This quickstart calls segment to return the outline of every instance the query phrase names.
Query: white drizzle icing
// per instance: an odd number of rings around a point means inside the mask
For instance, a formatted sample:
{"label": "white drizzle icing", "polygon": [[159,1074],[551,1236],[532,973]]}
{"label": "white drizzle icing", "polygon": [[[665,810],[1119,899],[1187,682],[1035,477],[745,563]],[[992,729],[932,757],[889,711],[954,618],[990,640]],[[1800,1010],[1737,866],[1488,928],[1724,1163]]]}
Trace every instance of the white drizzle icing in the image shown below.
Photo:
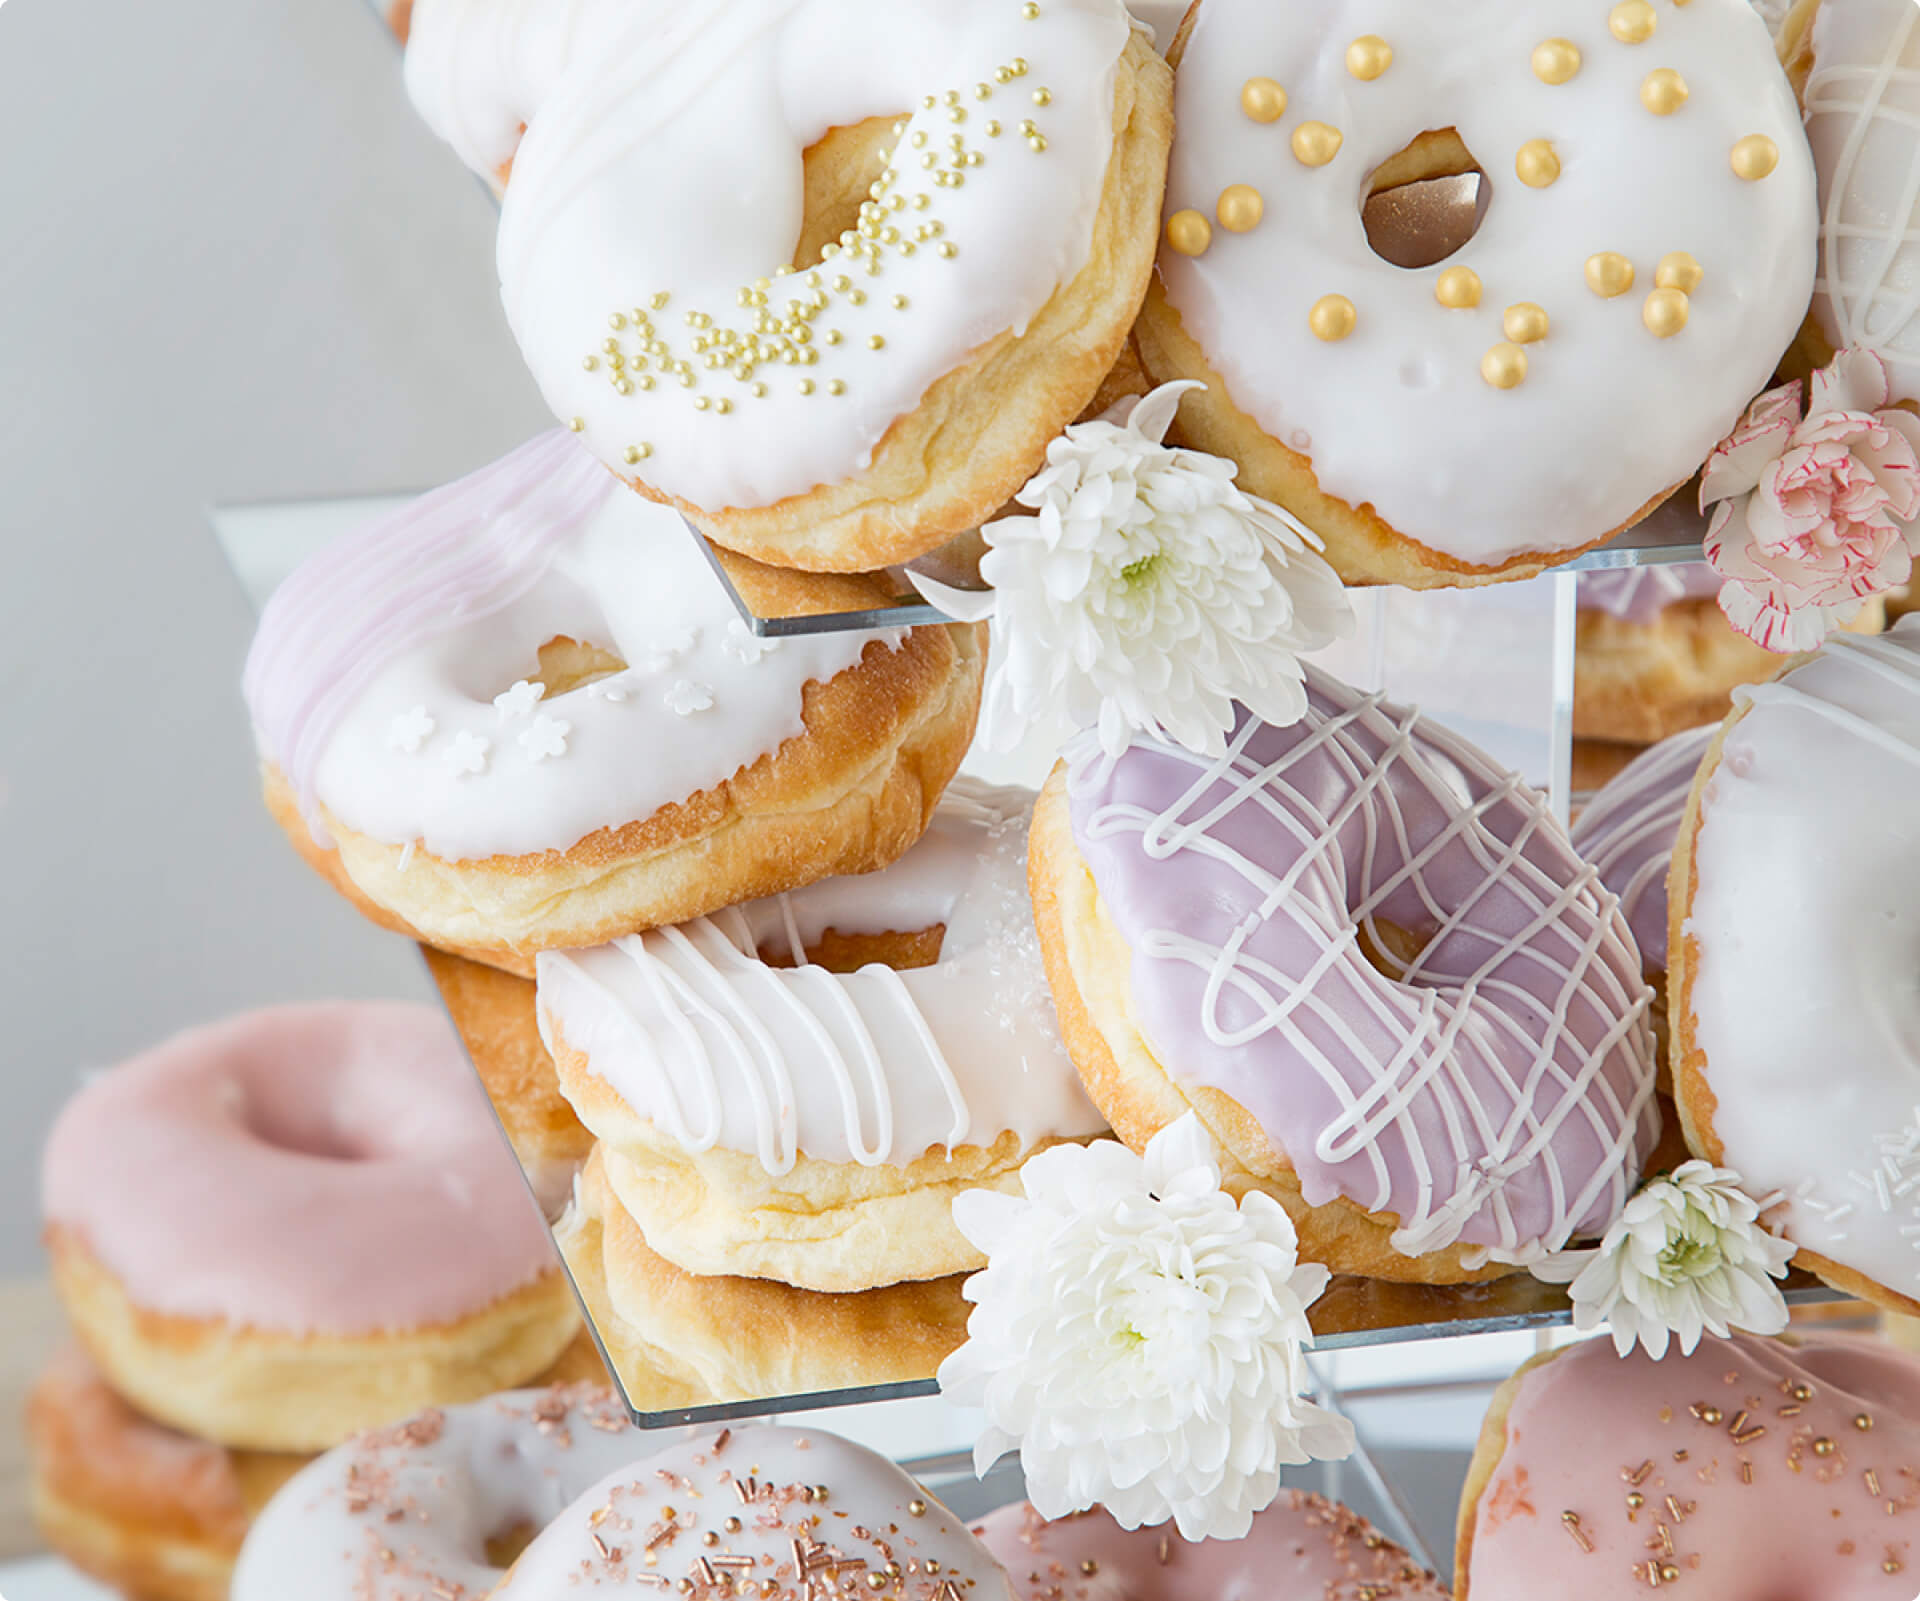
{"label": "white drizzle icing", "polygon": [[[949,788],[926,835],[896,865],[874,874],[837,879],[584,951],[544,952],[536,959],[541,1028],[558,1032],[631,1107],[693,1153],[717,1147],[754,1154],[769,1173],[787,1173],[798,1156],[866,1165],[905,1164],[932,1148],[990,1143],[1007,1129],[1024,1140],[1093,1133],[1105,1126],[1086,1099],[1060,1041],[1043,975],[1025,882],[1025,837],[1031,794],[962,780]],[[758,959],[763,948],[797,958],[830,927],[844,933],[910,932],[945,923],[940,960],[932,967],[898,972],[877,963],[844,975],[808,965],[776,970]]]}
{"label": "white drizzle icing", "polygon": [[[1525,1263],[1562,1246],[1578,1227],[1597,1232],[1630,1194],[1657,1128],[1647,990],[1615,900],[1571,851],[1544,798],[1450,732],[1309,669],[1312,709],[1297,730],[1273,730],[1247,718],[1218,762],[1142,738],[1113,767],[1083,738],[1072,747],[1075,834],[1133,954],[1135,1007],[1157,1057],[1178,1077],[1213,1085],[1249,1108],[1288,1153],[1310,1205],[1340,1197],[1400,1217],[1393,1245],[1412,1256],[1464,1241],[1498,1262]],[[1382,920],[1435,929],[1397,981],[1373,968],[1360,946]],[[1149,752],[1162,768],[1140,780],[1140,795],[1173,795],[1172,804],[1099,797],[1132,793],[1122,767]]]}
{"label": "white drizzle icing", "polygon": [[1778,1190],[1789,1197],[1769,1223],[1786,1237],[1911,1297],[1920,1294],[1920,970],[1920,672],[1920,618],[1909,617],[1881,638],[1833,637],[1818,656],[1777,681],[1735,691],[1747,713],[1730,728],[1704,795],[1692,852],[1697,880],[1685,927],[1698,953],[1690,1003],[1725,1158],[1754,1194]]}
{"label": "white drizzle icing", "polygon": [[1874,350],[1886,361],[1895,399],[1920,399],[1920,227],[1920,8],[1911,0],[1825,0],[1813,27],[1814,65],[1804,88],[1807,136],[1813,151],[1821,196],[1820,261],[1813,308],[1824,335],[1836,349],[1856,347]]}

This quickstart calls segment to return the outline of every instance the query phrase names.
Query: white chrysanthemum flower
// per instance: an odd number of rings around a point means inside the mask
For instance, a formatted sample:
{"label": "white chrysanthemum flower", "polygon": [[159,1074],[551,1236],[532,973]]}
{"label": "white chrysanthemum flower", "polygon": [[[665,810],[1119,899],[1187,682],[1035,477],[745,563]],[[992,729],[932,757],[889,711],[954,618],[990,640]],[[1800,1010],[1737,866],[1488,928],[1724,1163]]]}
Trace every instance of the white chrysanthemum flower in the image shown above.
{"label": "white chrysanthemum flower", "polygon": [[1048,464],[1015,498],[1035,513],[988,524],[980,574],[993,588],[988,600],[914,575],[923,594],[954,616],[995,618],[1004,655],[989,686],[983,723],[989,742],[1007,748],[1037,719],[1063,712],[1079,725],[1097,727],[1103,749],[1116,756],[1138,731],[1217,757],[1234,722],[1233,701],[1276,726],[1297,721],[1306,708],[1299,654],[1324,647],[1351,630],[1354,620],[1345,589],[1319,553],[1319,539],[1281,508],[1237,489],[1233,462],[1162,443],[1183,394],[1198,383],[1177,381],[1100,420],[1070,426],[1048,447]]}
{"label": "white chrysanthemum flower", "polygon": [[1770,1202],[1754,1200],[1743,1191],[1737,1174],[1696,1158],[1644,1186],[1609,1227],[1596,1250],[1563,1252],[1531,1269],[1538,1278],[1569,1284],[1576,1328],[1588,1332],[1606,1323],[1622,1357],[1639,1342],[1656,1360],[1665,1354],[1670,1336],[1677,1336],[1681,1355],[1690,1355],[1705,1331],[1724,1338],[1734,1328],[1770,1336],[1787,1328],[1788,1316],[1784,1295],[1774,1280],[1785,1276],[1795,1246],[1766,1232],[1758,1220]]}
{"label": "white chrysanthemum flower", "polygon": [[1350,1455],[1355,1439],[1348,1421],[1299,1397],[1309,1382],[1302,1349],[1312,1342],[1306,1310],[1328,1283],[1325,1267],[1298,1262],[1295,1228],[1277,1201],[1256,1191],[1237,1204],[1223,1190],[1209,1135],[1189,1113],[1154,1137],[1143,1158],[1112,1140],[1054,1147],[1029,1159],[1021,1173],[1025,1197],[971,1190],[954,1199],[954,1221],[990,1262],[964,1286],[973,1303],[966,1343],[943,1363],[938,1378],[948,1399],[985,1408],[988,1425],[974,1451],[982,1475],[1005,1450],[1018,1448],[1031,1502],[1047,1518],[1103,1505],[1128,1529],[1173,1520],[1184,1538],[1241,1538],[1279,1491],[1281,1466]]}

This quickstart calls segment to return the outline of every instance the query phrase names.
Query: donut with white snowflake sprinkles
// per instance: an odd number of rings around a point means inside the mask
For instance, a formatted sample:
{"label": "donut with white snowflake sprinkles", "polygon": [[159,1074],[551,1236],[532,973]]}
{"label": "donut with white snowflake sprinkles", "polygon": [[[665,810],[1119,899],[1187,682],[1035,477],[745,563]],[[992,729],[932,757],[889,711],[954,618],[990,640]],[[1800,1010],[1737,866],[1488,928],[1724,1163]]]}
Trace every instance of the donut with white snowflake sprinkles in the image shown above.
{"label": "donut with white snowflake sprinkles", "polygon": [[[307,859],[374,919],[443,948],[530,975],[537,950],[590,945],[840,873],[882,868],[912,845],[971,738],[981,690],[985,631],[968,623],[765,640],[748,629],[681,518],[628,492],[565,431],[555,431],[313,557],[284,582],[265,608],[244,677],[270,807]],[[788,593],[813,591],[821,581],[783,574]],[[878,581],[837,580],[842,602],[849,582],[883,601]]]}

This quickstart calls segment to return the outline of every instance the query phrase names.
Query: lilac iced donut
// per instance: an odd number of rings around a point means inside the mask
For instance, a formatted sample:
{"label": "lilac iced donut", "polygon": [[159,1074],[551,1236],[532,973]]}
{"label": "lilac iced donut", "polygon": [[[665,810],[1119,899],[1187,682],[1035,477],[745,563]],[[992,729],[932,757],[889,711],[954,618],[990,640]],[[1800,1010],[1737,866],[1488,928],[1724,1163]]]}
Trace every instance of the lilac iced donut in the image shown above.
{"label": "lilac iced donut", "polygon": [[1619,903],[1576,853],[1542,797],[1448,730],[1309,669],[1307,715],[1286,729],[1242,717],[1219,760],[1142,738],[1112,761],[1085,740],[1071,747],[1037,810],[1030,858],[1037,918],[1068,1045],[1096,1103],[1133,1146],[1192,1107],[1221,1144],[1229,1184],[1268,1189],[1295,1215],[1305,1254],[1346,1272],[1437,1283],[1530,1261],[1603,1228],[1625,1202],[1658,1135],[1648,988]]}

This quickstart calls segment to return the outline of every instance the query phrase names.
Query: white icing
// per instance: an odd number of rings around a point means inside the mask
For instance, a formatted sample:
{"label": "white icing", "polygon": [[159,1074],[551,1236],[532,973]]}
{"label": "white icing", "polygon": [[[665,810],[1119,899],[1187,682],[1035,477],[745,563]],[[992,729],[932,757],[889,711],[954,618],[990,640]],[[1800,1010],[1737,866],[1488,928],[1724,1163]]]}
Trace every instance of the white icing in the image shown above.
{"label": "white icing", "polygon": [[[1112,147],[1115,71],[1132,29],[1121,0],[1047,0],[1029,21],[1020,0],[711,0],[690,25],[682,0],[633,0],[621,35],[573,61],[533,109],[503,205],[497,255],[508,319],[555,415],[585,420],[584,440],[617,470],[701,508],[763,506],[857,474],[890,427],[975,348],[1008,330],[1019,331],[1088,260]],[[775,276],[792,259],[803,221],[802,153],[835,126],[909,113],[882,226],[899,228],[904,242],[879,245],[871,265],[838,252],[813,278]],[[739,298],[767,278],[767,311],[783,320],[794,297],[821,297],[808,343],[740,378],[729,365],[707,366],[689,312],[750,335],[760,313]],[[626,372],[659,381],[620,395],[604,350],[611,315],[646,311],[669,354],[647,353],[632,324],[614,332]],[[954,169],[952,136],[983,160]],[[1019,60],[1029,69],[1003,85],[995,70]],[[1028,120],[1046,141],[1036,152],[1019,129]],[[652,453],[636,466],[624,453],[644,443]],[[662,360],[686,361],[687,387]]]}
{"label": "white icing", "polygon": [[[315,771],[315,793],[335,818],[354,831],[393,845],[415,841],[437,857],[456,860],[566,848],[599,829],[623,825],[720,782],[803,731],[802,688],[854,666],[872,640],[896,647],[906,630],[817,634],[788,640],[750,664],[725,646],[738,613],[677,515],[617,488],[554,553],[544,575],[507,608],[402,652],[374,676],[340,720]],[[629,667],[610,678],[538,702],[508,687],[537,677],[537,650],[561,635],[613,650]],[[432,725],[413,749],[389,737],[402,722],[410,732]]]}
{"label": "white icing", "polygon": [[634,1432],[607,1392],[580,1389],[518,1392],[426,1414],[415,1423],[371,1432],[318,1457],[285,1485],[250,1529],[233,1573],[231,1601],[420,1601],[422,1597],[485,1597],[502,1574],[486,1557],[486,1541],[525,1527],[546,1525],[593,1483],[650,1455],[666,1442]]}
{"label": "white icing", "polygon": [[[1029,1146],[1042,1137],[1084,1135],[1103,1129],[1060,1042],[1034,929],[1024,873],[1030,794],[960,780],[950,787],[927,833],[897,864],[875,874],[836,879],[586,951],[542,952],[537,959],[541,1027],[558,1033],[637,1112],[692,1152],[720,1148],[755,1154],[770,1173],[790,1171],[797,1153],[826,1161],[903,1164],[934,1148],[987,1143],[1011,1129]],[[913,932],[939,924],[946,929],[938,963],[901,973],[877,963],[843,976],[810,965],[782,971],[762,964],[756,951],[797,959],[830,927],[842,933]]]}
{"label": "white icing", "polygon": [[1920,1296],[1920,876],[1920,619],[1911,616],[1878,640],[1837,635],[1814,660],[1779,681],[1735,691],[1750,709],[1729,731],[1704,797],[1692,854],[1698,880],[1685,927],[1698,945],[1691,1004],[1726,1161],[1755,1196],[1782,1190],[1787,1199],[1769,1223],[1788,1238],[1908,1296]]}
{"label": "white icing", "polygon": [[1812,35],[1815,63],[1805,86],[1806,128],[1820,182],[1820,269],[1813,314],[1834,348],[1863,347],[1885,359],[1895,399],[1920,399],[1920,231],[1916,231],[1916,209],[1920,204],[1920,9],[1910,0],[1826,0],[1816,18]]}
{"label": "white icing", "polygon": [[[1309,456],[1322,488],[1353,505],[1368,501],[1394,528],[1434,550],[1477,565],[1590,543],[1694,472],[1766,380],[1805,313],[1814,270],[1815,184],[1796,104],[1763,25],[1744,0],[1659,4],[1654,37],[1633,47],[1614,40],[1603,0],[1328,0],[1307,7],[1262,0],[1205,0],[1176,77],[1177,128],[1166,207],[1212,213],[1222,189],[1243,182],[1263,193],[1266,221],[1242,236],[1218,229],[1203,257],[1160,253],[1167,294],[1241,406],[1272,436]],[[1370,250],[1359,209],[1373,169],[1424,130],[1455,126],[1491,181],[1493,197],[1477,236],[1445,262],[1417,270],[1394,268]],[[1496,390],[1481,377],[1482,356],[1501,340],[1504,308],[1527,301],[1545,307],[1553,325],[1518,389]],[[1683,332],[1662,341],[1642,326],[1642,306],[1662,256],[1686,250],[1705,268]],[[1585,286],[1586,259],[1609,250],[1627,255],[1638,275],[1632,292],[1604,301]],[[1579,44],[1585,65],[1568,84],[1548,86],[1530,68],[1534,47],[1557,35]],[[1329,165],[1311,169],[1293,158],[1288,139],[1309,118],[1338,127],[1345,140]],[[1356,304],[1358,327],[1347,340],[1325,343],[1311,333],[1308,313],[1320,297],[1338,292]],[[1262,126],[1242,113],[1240,87],[1254,73],[1275,78],[1290,95],[1285,118]],[[1678,68],[1691,96],[1674,116],[1653,116],[1639,102],[1641,80],[1654,68]],[[1729,168],[1732,145],[1757,132],[1779,145],[1779,168],[1762,182],[1742,182]],[[1536,138],[1552,142],[1563,173],[1549,188],[1529,189],[1515,177],[1515,153]],[[1475,269],[1484,286],[1477,310],[1448,310],[1434,298],[1438,274],[1456,265]],[[1394,47],[1391,67],[1371,83],[1348,74],[1347,44],[1372,32]]]}
{"label": "white icing", "polygon": [[688,1593],[714,1598],[753,1592],[812,1599],[871,1594],[865,1579],[894,1563],[900,1577],[882,1592],[892,1601],[1013,1601],[1008,1578],[997,1562],[961,1522],[895,1465],[869,1449],[820,1431],[754,1425],[698,1434],[651,1458],[642,1471],[612,1474],[590,1489],[527,1546],[494,1601],[554,1601],[573,1595]]}

